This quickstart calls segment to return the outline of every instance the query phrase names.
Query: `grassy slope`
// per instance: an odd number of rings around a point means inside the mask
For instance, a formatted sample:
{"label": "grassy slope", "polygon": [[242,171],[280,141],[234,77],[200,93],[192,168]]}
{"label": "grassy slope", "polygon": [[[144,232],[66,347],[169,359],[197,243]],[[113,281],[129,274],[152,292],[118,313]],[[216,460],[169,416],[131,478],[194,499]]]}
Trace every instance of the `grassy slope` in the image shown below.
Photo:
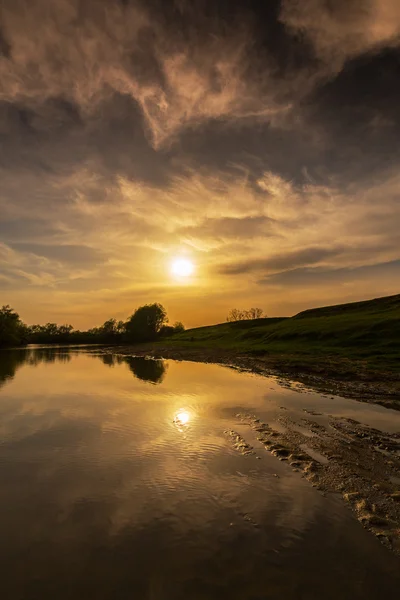
{"label": "grassy slope", "polygon": [[309,363],[317,358],[325,362],[329,360],[349,360],[362,362],[364,367],[370,370],[400,372],[400,294],[374,300],[308,310],[290,318],[276,318],[230,323],[192,329],[171,338],[167,344],[172,346],[213,348],[279,356],[287,361]]}

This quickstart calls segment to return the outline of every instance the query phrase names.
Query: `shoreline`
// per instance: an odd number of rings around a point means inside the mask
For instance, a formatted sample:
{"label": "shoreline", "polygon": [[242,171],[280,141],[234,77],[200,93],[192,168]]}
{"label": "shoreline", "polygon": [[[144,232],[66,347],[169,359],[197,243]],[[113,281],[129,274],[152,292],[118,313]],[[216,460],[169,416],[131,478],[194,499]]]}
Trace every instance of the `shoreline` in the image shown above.
{"label": "shoreline", "polygon": [[[219,364],[225,366],[265,376],[273,376],[292,381],[297,381],[316,391],[321,393],[351,398],[361,402],[376,404],[395,410],[400,410],[400,378],[390,372],[378,371],[373,372],[361,369],[354,361],[341,359],[327,359],[327,357],[315,357],[314,363],[308,356],[306,360],[302,360],[300,356],[270,355],[257,356],[218,348],[190,348],[148,343],[139,345],[127,345],[103,346],[101,350],[125,355],[150,356],[156,359],[166,359]],[[354,365],[360,368],[355,369]]]}

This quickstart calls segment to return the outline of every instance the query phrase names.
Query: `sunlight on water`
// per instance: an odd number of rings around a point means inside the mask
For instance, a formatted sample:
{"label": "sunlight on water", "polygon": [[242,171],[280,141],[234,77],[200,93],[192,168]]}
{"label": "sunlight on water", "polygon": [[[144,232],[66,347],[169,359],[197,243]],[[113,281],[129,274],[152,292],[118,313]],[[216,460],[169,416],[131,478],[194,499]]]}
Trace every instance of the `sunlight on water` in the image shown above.
{"label": "sunlight on water", "polygon": [[185,410],[180,410],[176,415],[174,420],[176,424],[181,426],[183,425],[187,425],[191,419],[191,413]]}
{"label": "sunlight on water", "polygon": [[[375,581],[390,581],[391,555],[364,531],[338,500],[322,496],[311,485],[268,452],[243,455],[226,435],[226,430],[247,438],[250,429],[241,429],[236,414],[242,412],[257,413],[266,423],[275,421],[283,404],[289,414],[304,416],[303,409],[316,407],[324,402],[331,412],[336,403],[313,394],[300,394],[278,386],[276,380],[248,375],[215,365],[156,360],[59,348],[11,350],[1,355],[0,370],[0,575],[6,600],[93,598],[100,600],[139,598],[145,600],[231,600],[304,597],[311,600],[346,598],[376,599]],[[363,413],[371,421],[388,418],[383,408],[366,406]],[[336,405],[356,416],[360,404],[337,398]],[[342,580],[349,595],[343,595]]]}

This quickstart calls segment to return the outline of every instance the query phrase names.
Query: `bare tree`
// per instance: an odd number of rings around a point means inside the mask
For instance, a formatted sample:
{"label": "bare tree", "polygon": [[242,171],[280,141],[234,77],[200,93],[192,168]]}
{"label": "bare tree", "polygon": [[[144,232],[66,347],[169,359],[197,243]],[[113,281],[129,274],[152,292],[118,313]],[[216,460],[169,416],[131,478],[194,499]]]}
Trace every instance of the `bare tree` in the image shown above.
{"label": "bare tree", "polygon": [[229,322],[234,322],[240,320],[241,320],[240,317],[241,311],[237,309],[234,308],[229,311],[228,315],[226,320]]}
{"label": "bare tree", "polygon": [[249,320],[250,319],[255,319],[262,318],[264,315],[264,313],[262,309],[257,307],[252,307],[247,311]]}
{"label": "bare tree", "polygon": [[266,316],[261,308],[252,307],[248,310],[232,309],[229,312],[226,320],[229,322],[232,322],[244,320],[249,320],[261,318]]}

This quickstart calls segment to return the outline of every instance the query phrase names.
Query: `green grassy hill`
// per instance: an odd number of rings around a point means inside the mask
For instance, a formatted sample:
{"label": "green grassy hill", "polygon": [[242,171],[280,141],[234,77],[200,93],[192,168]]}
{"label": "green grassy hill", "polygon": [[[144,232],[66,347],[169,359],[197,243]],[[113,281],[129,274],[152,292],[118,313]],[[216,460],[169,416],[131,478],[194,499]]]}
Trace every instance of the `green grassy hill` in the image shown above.
{"label": "green grassy hill", "polygon": [[302,361],[313,360],[317,357],[359,359],[372,368],[387,368],[394,371],[400,371],[400,295],[380,298],[373,300],[307,310],[289,318],[270,318],[235,322],[191,329],[170,339],[167,345],[215,348],[253,353],[297,357],[301,356]]}

